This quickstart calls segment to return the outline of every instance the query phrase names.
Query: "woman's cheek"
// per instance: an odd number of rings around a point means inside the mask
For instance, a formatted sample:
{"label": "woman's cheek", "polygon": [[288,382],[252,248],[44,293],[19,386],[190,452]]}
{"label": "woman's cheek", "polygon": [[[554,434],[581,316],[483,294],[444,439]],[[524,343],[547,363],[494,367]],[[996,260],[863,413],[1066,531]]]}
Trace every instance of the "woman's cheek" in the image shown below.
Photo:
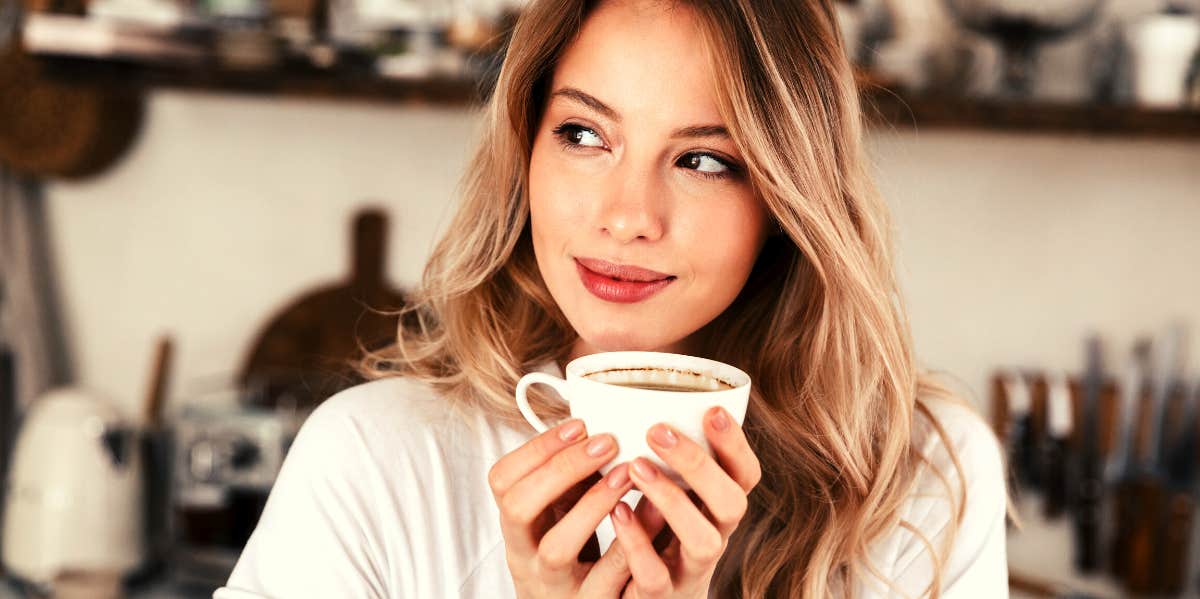
{"label": "woman's cheek", "polygon": [[535,147],[531,160],[529,188],[532,217],[534,221],[535,227],[542,229],[543,234],[549,233],[558,217],[555,213],[556,208],[561,204],[561,194],[559,181],[561,170],[557,168],[551,151],[540,147]]}
{"label": "woman's cheek", "polygon": [[541,207],[544,223],[547,229],[547,235],[554,238],[565,238],[572,234],[578,225],[574,213],[577,200],[573,195],[570,186],[555,183],[546,186],[541,201]]}
{"label": "woman's cheek", "polygon": [[691,262],[698,265],[707,265],[708,274],[719,282],[727,282],[731,285],[739,284],[752,268],[762,244],[765,214],[759,210],[741,203],[733,203],[735,209],[711,212],[703,218],[703,224],[691,235],[693,255],[701,259]]}

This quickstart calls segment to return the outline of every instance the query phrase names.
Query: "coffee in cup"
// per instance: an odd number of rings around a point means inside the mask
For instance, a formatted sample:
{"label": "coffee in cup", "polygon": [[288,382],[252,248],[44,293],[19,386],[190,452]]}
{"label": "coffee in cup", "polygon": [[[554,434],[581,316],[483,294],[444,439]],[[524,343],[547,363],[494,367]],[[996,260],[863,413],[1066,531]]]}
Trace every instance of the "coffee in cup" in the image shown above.
{"label": "coffee in cup", "polygon": [[712,375],[694,371],[682,371],[671,369],[647,368],[612,368],[583,375],[585,379],[611,385],[651,390],[685,392],[702,392],[734,389],[734,385],[721,380]]}

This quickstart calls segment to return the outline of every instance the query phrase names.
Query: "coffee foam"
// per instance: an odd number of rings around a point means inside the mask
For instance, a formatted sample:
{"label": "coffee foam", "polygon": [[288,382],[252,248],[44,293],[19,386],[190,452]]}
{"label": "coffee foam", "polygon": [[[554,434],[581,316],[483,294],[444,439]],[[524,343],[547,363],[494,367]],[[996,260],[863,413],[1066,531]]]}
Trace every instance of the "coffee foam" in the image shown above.
{"label": "coffee foam", "polygon": [[651,368],[614,368],[587,373],[583,377],[596,382],[611,384],[648,384],[689,387],[706,390],[718,391],[733,389],[735,385],[718,378],[709,373],[690,370],[661,367]]}

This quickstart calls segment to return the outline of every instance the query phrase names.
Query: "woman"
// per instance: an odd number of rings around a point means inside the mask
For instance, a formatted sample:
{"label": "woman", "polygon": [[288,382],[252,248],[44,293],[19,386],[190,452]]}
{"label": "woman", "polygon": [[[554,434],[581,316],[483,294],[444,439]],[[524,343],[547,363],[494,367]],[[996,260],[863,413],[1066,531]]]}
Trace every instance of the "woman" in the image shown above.
{"label": "woman", "polygon": [[[629,597],[1006,596],[1004,479],[997,445],[987,426],[917,367],[893,270],[888,213],[867,175],[857,92],[828,0],[534,0],[515,27],[458,214],[430,258],[420,295],[393,347],[370,356],[362,368],[376,380],[333,396],[310,416],[293,445],[258,526],[226,586],[215,597]],[[609,434],[589,437],[579,421],[567,420],[535,437],[512,401],[515,382],[529,369],[557,373],[573,357],[623,348],[709,356],[748,371],[755,384],[743,428],[714,411],[703,428],[717,456],[702,455],[693,441],[657,426],[647,433],[657,453],[686,477],[694,492],[686,494],[642,460],[620,465],[601,481],[595,471],[617,453]],[[564,406],[541,395],[534,404],[544,418],[566,417]]]}

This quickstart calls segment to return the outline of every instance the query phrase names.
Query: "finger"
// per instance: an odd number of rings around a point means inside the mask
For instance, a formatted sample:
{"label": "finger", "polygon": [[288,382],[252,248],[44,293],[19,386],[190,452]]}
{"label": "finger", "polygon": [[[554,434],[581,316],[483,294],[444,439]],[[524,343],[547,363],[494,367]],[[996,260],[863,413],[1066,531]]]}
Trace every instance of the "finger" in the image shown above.
{"label": "finger", "polygon": [[627,556],[619,543],[613,542],[596,563],[592,565],[590,570],[583,580],[577,596],[584,597],[611,597],[618,596],[629,580],[631,575],[629,569]]}
{"label": "finger", "polygon": [[713,458],[707,450],[689,438],[665,424],[657,424],[650,429],[647,435],[651,446],[659,457],[678,473],[683,480],[687,482],[713,517],[713,522],[723,538],[728,538],[737,527],[745,513],[748,505],[746,491]]}
{"label": "finger", "polygon": [[644,495],[640,498],[634,511],[644,530],[654,539],[666,527],[666,523],[665,519],[652,502]]}
{"label": "finger", "polygon": [[544,578],[553,584],[563,583],[574,577],[581,566],[578,556],[603,519],[632,486],[627,463],[616,466],[604,479],[595,484],[540,540],[537,553],[538,567]]}
{"label": "finger", "polygon": [[[557,499],[551,503],[550,507],[529,527],[529,531],[534,539],[541,539],[557,523],[570,512],[572,508],[590,487],[600,478],[594,475],[579,482]],[[598,547],[590,554],[585,553],[588,547],[585,543],[585,548],[578,558],[583,561],[585,555],[595,555],[587,561],[594,561],[599,557]]]}
{"label": "finger", "polygon": [[762,474],[760,462],[749,444],[742,427],[738,426],[728,411],[718,405],[706,412],[704,423],[705,434],[721,466],[743,489],[747,495],[760,482]]}
{"label": "finger", "polygon": [[550,523],[552,525],[557,522],[570,511],[573,506],[601,479],[598,471],[572,485],[568,490],[552,502],[551,507],[554,516]]}
{"label": "finger", "polygon": [[620,502],[613,511],[612,515],[618,543],[627,559],[632,578],[631,586],[635,586],[639,597],[651,598],[664,597],[672,592],[673,586],[669,570],[652,546],[651,539],[631,510],[624,502]]}
{"label": "finger", "polygon": [[705,573],[715,565],[724,551],[726,538],[675,482],[663,474],[647,459],[639,457],[632,463],[631,474],[635,484],[656,505],[680,543],[680,560],[685,574]]}
{"label": "finger", "polygon": [[618,451],[614,437],[610,434],[602,434],[577,443],[557,454],[515,484],[498,501],[500,508],[502,528],[508,541],[518,543],[521,549],[535,551],[540,531],[535,529],[538,518],[548,506],[570,488],[616,456]]}
{"label": "finger", "polygon": [[[580,596],[616,596],[630,579],[630,572],[626,555],[620,543],[613,542],[597,562],[593,565],[581,587]],[[650,501],[644,496],[639,500],[634,512],[635,516],[648,536],[653,538],[666,528],[665,520]]]}
{"label": "finger", "polygon": [[601,554],[597,535],[593,533],[588,539],[584,547],[579,556],[579,561],[584,563],[593,564],[600,559]]}
{"label": "finger", "polygon": [[495,497],[503,496],[510,488],[534,470],[541,466],[557,453],[584,438],[586,434],[586,427],[580,419],[570,419],[534,437],[516,449],[500,458],[489,470],[488,479],[489,485]]}

